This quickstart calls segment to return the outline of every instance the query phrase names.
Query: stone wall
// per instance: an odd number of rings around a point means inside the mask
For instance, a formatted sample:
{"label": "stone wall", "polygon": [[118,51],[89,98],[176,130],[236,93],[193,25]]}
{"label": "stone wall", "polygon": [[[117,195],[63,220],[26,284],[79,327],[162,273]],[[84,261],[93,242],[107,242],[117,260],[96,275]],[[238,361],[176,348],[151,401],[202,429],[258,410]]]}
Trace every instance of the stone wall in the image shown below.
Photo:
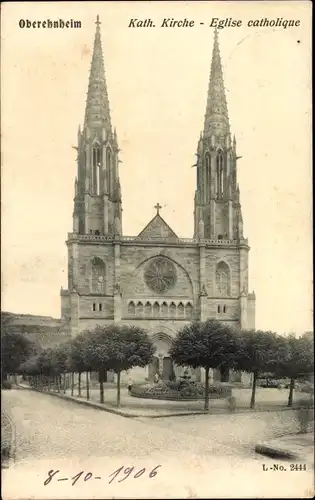
{"label": "stone wall", "polygon": [[[69,244],[69,264],[72,268],[69,275],[77,295],[76,303],[78,307],[77,318],[67,291],[62,291],[62,318],[67,319],[71,310],[72,322],[77,324],[76,329],[89,325],[102,324],[114,320],[116,307],[120,307],[119,318],[133,320],[135,315],[142,327],[150,317],[154,322],[162,320],[182,321],[200,318],[200,301],[199,296],[202,286],[207,295],[204,301],[204,310],[203,319],[212,318],[231,322],[236,325],[241,324],[240,286],[247,288],[247,250],[235,246],[205,247],[201,258],[199,245],[186,245],[182,243],[159,244],[153,241],[151,245],[135,241],[118,243],[119,255],[115,261],[115,247],[113,242],[75,243]],[[177,277],[175,286],[161,295],[154,294],[146,284],[144,278],[145,269],[152,258],[163,256],[175,265]],[[91,262],[94,257],[101,259],[105,264],[105,281],[103,293],[91,293]],[[217,265],[221,262],[226,264],[229,273],[230,285],[229,296],[225,297],[218,296],[215,279]],[[249,308],[250,324],[254,324],[254,302],[250,301]],[[115,279],[119,284],[119,298],[114,299]],[[189,314],[183,311],[188,304]],[[136,311],[132,311],[133,306]]]}

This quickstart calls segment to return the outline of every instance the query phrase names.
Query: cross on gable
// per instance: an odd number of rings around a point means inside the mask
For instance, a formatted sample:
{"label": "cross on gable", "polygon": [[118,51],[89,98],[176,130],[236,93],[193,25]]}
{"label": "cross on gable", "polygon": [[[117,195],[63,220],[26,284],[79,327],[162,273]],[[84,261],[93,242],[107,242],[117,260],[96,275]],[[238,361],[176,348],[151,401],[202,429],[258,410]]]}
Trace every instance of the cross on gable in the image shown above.
{"label": "cross on gable", "polygon": [[153,207],[156,208],[157,212],[157,215],[159,215],[159,210],[163,207],[158,203],[156,203],[158,204]]}

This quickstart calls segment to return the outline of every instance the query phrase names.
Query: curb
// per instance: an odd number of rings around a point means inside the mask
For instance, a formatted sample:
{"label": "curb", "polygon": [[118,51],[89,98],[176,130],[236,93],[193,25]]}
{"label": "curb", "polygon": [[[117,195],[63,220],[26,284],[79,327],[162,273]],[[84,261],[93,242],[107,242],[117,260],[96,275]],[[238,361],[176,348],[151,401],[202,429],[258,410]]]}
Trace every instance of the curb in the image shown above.
{"label": "curb", "polygon": [[294,412],[295,408],[289,407],[285,407],[266,409],[247,409],[245,408],[235,412],[231,413],[227,411],[217,412],[213,413],[209,411],[202,410],[178,413],[171,413],[159,415],[146,415],[139,413],[130,414],[123,411],[105,406],[100,406],[93,402],[82,399],[83,400],[78,399],[59,393],[47,392],[36,389],[35,388],[18,385],[17,384],[16,389],[28,390],[40,393],[41,394],[57,397],[63,400],[83,405],[87,407],[93,408],[127,418],[139,418],[152,419],[187,416],[204,415],[244,415],[245,413],[272,412],[286,411],[290,410]]}
{"label": "curb", "polygon": [[153,415],[133,414],[127,413],[117,409],[113,409],[106,406],[103,407],[93,403],[85,400],[75,399],[66,395],[56,393],[40,391],[40,390],[34,388],[22,386],[17,386],[18,389],[26,390],[30,390],[42,394],[56,397],[60,399],[79,404],[95,409],[108,412],[120,416],[127,418],[150,418],[152,419],[169,417],[178,416],[197,415],[202,414],[209,414],[209,412],[205,411],[190,412],[182,413],[178,413],[162,415]]}
{"label": "curb", "polygon": [[288,460],[295,460],[299,458],[299,455],[290,451],[287,451],[279,448],[275,448],[271,446],[260,444],[259,444],[255,446],[255,452],[272,458]]}

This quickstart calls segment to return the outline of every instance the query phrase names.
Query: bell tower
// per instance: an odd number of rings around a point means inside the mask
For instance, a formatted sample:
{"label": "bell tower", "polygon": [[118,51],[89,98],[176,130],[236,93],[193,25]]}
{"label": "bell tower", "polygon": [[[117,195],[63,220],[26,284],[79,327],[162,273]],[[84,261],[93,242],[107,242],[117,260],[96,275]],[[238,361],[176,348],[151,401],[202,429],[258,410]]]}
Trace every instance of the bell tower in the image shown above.
{"label": "bell tower", "polygon": [[238,184],[237,183],[237,166],[236,139],[231,140],[229,120],[223,77],[217,30],[215,30],[210,76],[208,88],[207,101],[203,132],[201,133],[197,150],[197,187],[195,192],[194,213],[194,238],[237,240],[243,239],[243,225]]}
{"label": "bell tower", "polygon": [[89,79],[83,130],[79,128],[78,132],[77,161],[78,169],[75,181],[75,190],[73,220],[73,232],[79,234],[114,235],[122,235],[122,209],[121,190],[119,176],[118,144],[116,130],[112,128],[101,41],[99,16],[97,16],[93,53]]}

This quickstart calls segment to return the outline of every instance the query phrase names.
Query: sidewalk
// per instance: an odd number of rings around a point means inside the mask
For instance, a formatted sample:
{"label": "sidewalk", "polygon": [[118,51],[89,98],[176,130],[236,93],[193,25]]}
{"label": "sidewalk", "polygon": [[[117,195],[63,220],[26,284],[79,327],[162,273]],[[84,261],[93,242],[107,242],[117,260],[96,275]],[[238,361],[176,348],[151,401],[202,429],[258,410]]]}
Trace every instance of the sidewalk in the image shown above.
{"label": "sidewalk", "polygon": [[[144,399],[133,397],[129,395],[127,389],[121,389],[121,406],[117,409],[116,402],[116,389],[112,388],[106,388],[104,394],[105,400],[104,404],[99,403],[99,391],[95,389],[90,389],[90,400],[86,401],[84,389],[81,397],[71,396],[68,390],[66,395],[62,393],[39,391],[43,394],[47,394],[79,404],[81,404],[126,417],[133,418],[158,418],[176,416],[203,414],[229,414],[227,401],[222,399],[210,400],[209,405],[209,411],[204,411],[204,401],[168,401]],[[267,401],[263,393],[262,400],[257,400],[256,408],[252,411],[249,407],[249,398],[246,390],[239,390],[241,394],[236,394],[237,406],[235,413],[239,414],[259,412],[287,410],[293,410],[286,406],[282,400],[271,400]],[[21,384],[17,387],[30,390],[36,390],[31,388],[26,384]],[[275,397],[277,393],[270,393]],[[267,395],[269,394],[267,389]]]}
{"label": "sidewalk", "polygon": [[255,448],[255,452],[276,459],[299,460],[302,462],[314,463],[314,432],[309,432],[305,434],[296,434],[285,436],[266,442],[257,444]]}

